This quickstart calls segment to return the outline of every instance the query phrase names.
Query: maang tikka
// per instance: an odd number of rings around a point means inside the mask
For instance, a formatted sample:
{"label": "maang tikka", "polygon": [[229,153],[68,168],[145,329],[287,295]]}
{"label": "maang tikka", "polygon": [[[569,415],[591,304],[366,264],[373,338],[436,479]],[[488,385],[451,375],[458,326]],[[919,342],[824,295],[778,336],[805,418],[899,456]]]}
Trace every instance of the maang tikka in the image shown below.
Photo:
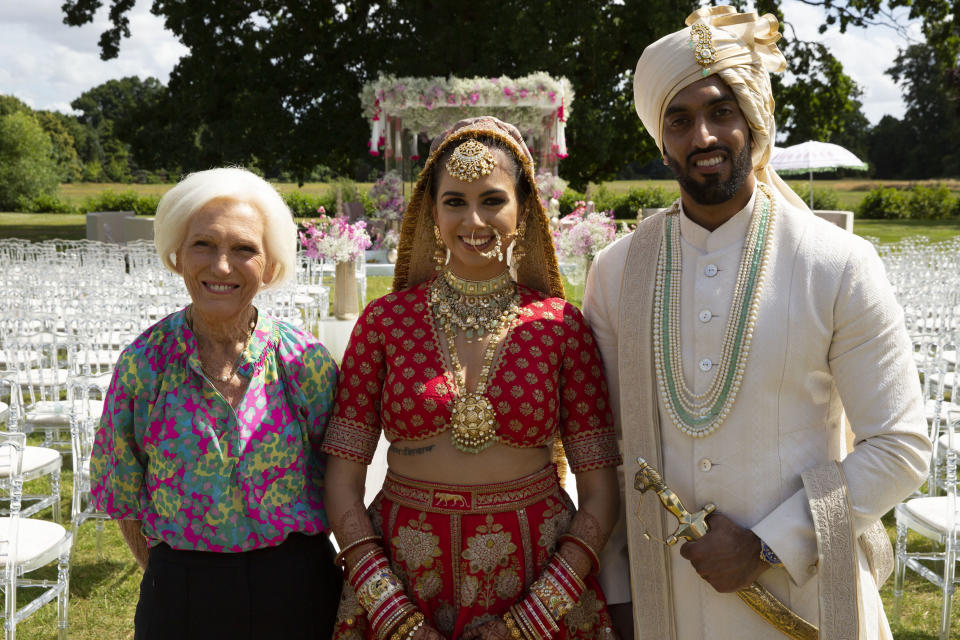
{"label": "maang tikka", "polygon": [[482,143],[474,139],[469,139],[456,147],[445,166],[450,175],[464,182],[472,182],[491,173],[496,165],[496,159],[490,150]]}

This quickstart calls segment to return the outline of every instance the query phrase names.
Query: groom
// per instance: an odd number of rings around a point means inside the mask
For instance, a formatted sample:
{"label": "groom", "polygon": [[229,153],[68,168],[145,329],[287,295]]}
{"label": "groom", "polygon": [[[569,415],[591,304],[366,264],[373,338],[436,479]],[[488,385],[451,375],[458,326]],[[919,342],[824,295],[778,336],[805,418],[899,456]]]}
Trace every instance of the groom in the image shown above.
{"label": "groom", "polygon": [[[625,511],[619,541],[608,542],[603,585],[609,601],[629,616],[642,640],[692,640],[711,638],[783,639],[783,635],[732,593],[758,581],[795,613],[820,628],[820,638],[889,638],[890,634],[877,587],[889,571],[890,546],[877,520],[925,480],[930,452],[918,379],[900,310],[875,251],[867,242],[816,218],[767,164],[775,134],[769,72],[784,70],[776,18],[709,6],[692,14],[685,28],[648,46],[639,61],[633,85],[637,112],[678,180],[681,197],[668,212],[644,220],[637,231],[610,246],[596,258],[586,286],[583,309],[600,345],[624,448]],[[699,540],[668,548],[643,536],[666,539],[677,525],[655,499],[640,500],[632,485],[638,455],[654,466],[691,511],[715,502],[708,533]],[[848,455],[844,435],[844,413],[852,426],[856,444]]]}

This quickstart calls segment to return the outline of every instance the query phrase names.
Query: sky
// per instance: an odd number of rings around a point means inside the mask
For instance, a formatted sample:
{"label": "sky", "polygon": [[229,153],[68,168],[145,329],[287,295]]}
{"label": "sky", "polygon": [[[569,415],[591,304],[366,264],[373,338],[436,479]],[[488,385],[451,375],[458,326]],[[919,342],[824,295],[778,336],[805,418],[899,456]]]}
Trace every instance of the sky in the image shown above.
{"label": "sky", "polygon": [[[174,65],[187,51],[163,25],[162,19],[149,13],[150,0],[139,0],[130,14],[131,38],[121,41],[119,58],[106,62],[99,59],[98,37],[108,24],[106,10],[101,9],[94,23],[79,27],[69,27],[62,22],[61,0],[0,0],[0,94],[13,94],[33,108],[71,112],[70,103],[88,89],[109,80],[131,75],[154,76],[165,84]],[[797,0],[783,0],[784,17],[794,26],[798,38],[824,42],[844,65],[845,71],[864,89],[864,113],[873,124],[886,114],[902,117],[904,108],[899,89],[884,72],[891,65],[899,49],[909,44],[901,35],[886,27],[851,29],[844,35],[836,27],[821,36],[816,29],[824,21],[821,9],[803,4]],[[919,38],[918,25],[910,25],[912,37]]]}

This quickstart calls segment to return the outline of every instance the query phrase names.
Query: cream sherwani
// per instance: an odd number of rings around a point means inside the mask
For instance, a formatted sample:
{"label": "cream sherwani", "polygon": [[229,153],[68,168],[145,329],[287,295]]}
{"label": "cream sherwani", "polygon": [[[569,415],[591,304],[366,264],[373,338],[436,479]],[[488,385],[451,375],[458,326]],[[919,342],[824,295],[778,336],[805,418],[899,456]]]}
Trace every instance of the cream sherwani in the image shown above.
{"label": "cream sherwani", "polygon": [[[739,395],[727,420],[711,435],[696,440],[673,426],[652,383],[652,278],[638,276],[641,267],[655,273],[659,241],[642,249],[636,233],[617,241],[598,256],[589,274],[583,307],[600,347],[624,446],[625,517],[605,551],[603,580],[609,603],[632,599],[639,639],[784,638],[732,594],[717,594],[679,554],[679,545],[668,549],[642,538],[644,529],[663,539],[675,526],[653,496],[643,502],[644,523],[636,516],[638,494],[632,489],[637,454],[660,468],[665,480],[691,510],[710,502],[740,525],[750,528],[776,552],[786,567],[766,570],[759,581],[797,613],[816,624],[820,618],[818,549],[814,526],[800,474],[829,460],[842,460],[855,536],[923,482],[930,453],[918,380],[902,318],[875,251],[868,243],[776,198],[772,245],[751,349]],[[711,233],[680,213],[682,265],[680,340],[685,381],[696,394],[706,391],[715,376],[744,241],[753,210],[751,204]],[[860,549],[850,574],[860,573],[850,601],[861,639],[890,636],[876,586]],[[845,409],[856,438],[855,450],[846,456],[843,415]]]}

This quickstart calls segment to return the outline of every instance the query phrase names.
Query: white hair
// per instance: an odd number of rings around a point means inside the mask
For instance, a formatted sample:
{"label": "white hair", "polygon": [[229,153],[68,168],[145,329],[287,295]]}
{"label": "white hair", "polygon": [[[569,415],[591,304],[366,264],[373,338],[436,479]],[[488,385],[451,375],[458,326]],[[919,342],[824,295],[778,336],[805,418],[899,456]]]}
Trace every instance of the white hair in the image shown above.
{"label": "white hair", "polygon": [[297,261],[297,229],[291,212],[276,189],[264,180],[246,169],[225,167],[191,173],[165,194],[159,202],[154,223],[154,242],[162,262],[170,270],[176,272],[176,254],[183,242],[192,216],[210,202],[217,199],[225,199],[247,204],[255,209],[263,218],[267,273],[269,282],[263,287],[273,287],[295,277]]}

